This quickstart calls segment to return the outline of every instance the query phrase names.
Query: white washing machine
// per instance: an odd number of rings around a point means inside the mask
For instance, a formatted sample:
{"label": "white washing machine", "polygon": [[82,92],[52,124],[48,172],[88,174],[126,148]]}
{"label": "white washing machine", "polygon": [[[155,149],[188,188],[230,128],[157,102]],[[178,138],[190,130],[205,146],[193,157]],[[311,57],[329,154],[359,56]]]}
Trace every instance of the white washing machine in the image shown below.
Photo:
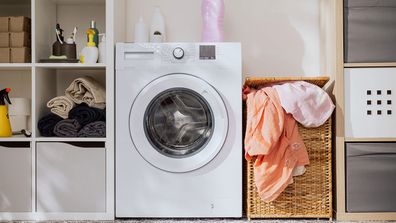
{"label": "white washing machine", "polygon": [[242,118],[241,85],[242,81],[241,66],[241,47],[239,43],[183,43],[143,44],[119,43],[116,47],[116,217],[242,217]]}

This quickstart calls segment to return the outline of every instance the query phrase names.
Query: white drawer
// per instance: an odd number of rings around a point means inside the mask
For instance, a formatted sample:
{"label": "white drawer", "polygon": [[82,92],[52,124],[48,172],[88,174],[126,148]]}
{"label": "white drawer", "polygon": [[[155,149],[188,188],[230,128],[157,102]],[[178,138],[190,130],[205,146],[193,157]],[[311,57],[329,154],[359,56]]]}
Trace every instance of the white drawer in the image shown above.
{"label": "white drawer", "polygon": [[345,77],[345,136],[348,137],[361,138],[396,137],[396,112],[395,108],[396,102],[396,68],[349,68],[344,71]]}
{"label": "white drawer", "polygon": [[0,143],[0,212],[28,212],[32,211],[32,170],[31,151],[29,143],[13,142],[8,143]]}
{"label": "white drawer", "polygon": [[86,143],[77,146],[69,143],[37,143],[37,212],[106,212],[106,190],[106,157],[104,143]]}

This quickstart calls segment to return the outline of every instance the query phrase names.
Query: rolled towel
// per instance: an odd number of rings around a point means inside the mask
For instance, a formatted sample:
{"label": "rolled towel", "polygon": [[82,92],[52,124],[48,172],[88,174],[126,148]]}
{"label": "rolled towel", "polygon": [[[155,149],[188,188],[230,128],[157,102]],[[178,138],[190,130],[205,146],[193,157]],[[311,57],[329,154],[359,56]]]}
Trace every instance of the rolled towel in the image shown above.
{"label": "rolled towel", "polygon": [[79,124],[77,120],[73,119],[64,119],[56,124],[53,132],[54,132],[55,135],[59,137],[77,137],[78,135],[79,130],[81,129],[81,125]]}
{"label": "rolled towel", "polygon": [[38,129],[41,135],[41,136],[48,137],[55,136],[53,132],[55,125],[59,122],[63,120],[62,118],[55,114],[53,114],[51,113],[41,118],[38,123]]}
{"label": "rolled towel", "polygon": [[66,96],[59,96],[52,99],[47,103],[47,107],[51,109],[51,112],[63,118],[64,119],[68,118],[69,113],[71,109],[75,107],[76,104],[68,97]]}
{"label": "rolled towel", "polygon": [[85,103],[92,107],[103,109],[106,107],[106,93],[105,88],[91,77],[81,77],[83,78],[78,78],[74,80],[66,90],[65,95],[69,97],[77,104]]}
{"label": "rolled towel", "polygon": [[106,123],[102,121],[98,121],[88,124],[81,129],[78,134],[78,137],[106,137]]}
{"label": "rolled towel", "polygon": [[84,104],[81,104],[72,109],[69,113],[69,118],[77,120],[80,124],[82,126],[84,126],[90,123],[98,121],[105,121],[106,113],[105,115],[105,110],[100,109],[96,108],[90,107]]}

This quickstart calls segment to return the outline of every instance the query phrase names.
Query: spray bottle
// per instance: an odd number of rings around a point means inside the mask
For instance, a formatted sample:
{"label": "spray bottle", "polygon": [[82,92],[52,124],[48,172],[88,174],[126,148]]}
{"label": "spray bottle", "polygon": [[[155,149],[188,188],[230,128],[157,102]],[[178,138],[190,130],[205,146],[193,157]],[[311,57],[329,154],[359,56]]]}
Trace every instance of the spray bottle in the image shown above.
{"label": "spray bottle", "polygon": [[86,64],[93,64],[97,63],[98,58],[99,54],[99,51],[94,41],[94,31],[93,31],[89,29],[87,32],[88,37],[89,35],[89,40],[85,48],[84,47],[80,54],[80,62]]}
{"label": "spray bottle", "polygon": [[6,104],[6,100],[10,105],[11,103],[8,94],[11,90],[10,88],[6,88],[0,91],[0,137],[8,137],[12,136],[11,124],[10,123],[8,111],[8,108]]}

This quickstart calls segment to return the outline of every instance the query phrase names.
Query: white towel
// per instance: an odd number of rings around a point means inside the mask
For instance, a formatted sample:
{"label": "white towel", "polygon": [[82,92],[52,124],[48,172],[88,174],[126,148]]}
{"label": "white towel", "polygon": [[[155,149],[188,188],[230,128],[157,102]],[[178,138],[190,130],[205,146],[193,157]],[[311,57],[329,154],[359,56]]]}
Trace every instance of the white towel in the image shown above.
{"label": "white towel", "polygon": [[69,98],[66,96],[60,96],[52,99],[47,103],[47,107],[51,109],[51,112],[63,118],[64,119],[68,118],[69,113],[71,109],[75,107],[75,103]]}
{"label": "white towel", "polygon": [[103,109],[106,107],[106,92],[104,87],[99,83],[91,77],[81,77],[83,78],[78,78],[74,80],[66,90],[65,92],[66,96],[70,97],[76,104],[86,103],[88,106]]}

